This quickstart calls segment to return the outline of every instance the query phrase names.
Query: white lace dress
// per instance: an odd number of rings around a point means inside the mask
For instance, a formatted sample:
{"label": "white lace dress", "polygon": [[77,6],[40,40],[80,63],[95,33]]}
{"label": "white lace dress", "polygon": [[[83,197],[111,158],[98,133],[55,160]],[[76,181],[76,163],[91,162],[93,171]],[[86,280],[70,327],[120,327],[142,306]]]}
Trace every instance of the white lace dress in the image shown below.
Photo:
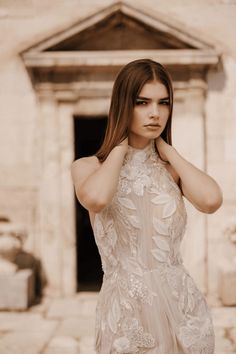
{"label": "white lace dress", "polygon": [[156,153],[153,142],[141,150],[129,147],[121,171],[117,191],[110,205],[101,212],[95,215],[94,228],[95,239],[101,256],[104,274],[103,283],[98,300],[96,315],[96,351],[100,354],[134,353],[161,354],[214,354],[214,334],[211,316],[205,299],[184,267],[179,250],[185,229],[186,221],[186,211],[180,190]]}

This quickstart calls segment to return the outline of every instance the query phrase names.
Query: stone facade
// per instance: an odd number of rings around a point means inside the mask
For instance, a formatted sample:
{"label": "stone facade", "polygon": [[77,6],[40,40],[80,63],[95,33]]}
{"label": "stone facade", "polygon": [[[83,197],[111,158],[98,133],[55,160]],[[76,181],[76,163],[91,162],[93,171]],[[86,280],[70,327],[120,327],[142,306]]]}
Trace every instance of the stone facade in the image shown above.
{"label": "stone facade", "polygon": [[[74,158],[74,146],[73,117],[80,115],[84,116],[107,115],[111,87],[116,73],[120,66],[137,57],[149,56],[167,65],[173,77],[175,89],[175,105],[173,129],[174,146],[189,160],[212,175],[221,185],[224,195],[224,205],[215,214],[206,216],[198,212],[188,202],[189,221],[183,251],[186,265],[202,290],[207,293],[213,305],[223,301],[218,282],[222,278],[224,258],[231,259],[233,265],[234,246],[225,235],[225,231],[234,216],[236,200],[234,177],[236,170],[235,150],[236,40],[232,33],[236,11],[236,2],[224,0],[192,1],[175,0],[157,2],[153,0],[120,2],[91,0],[77,0],[31,1],[18,1],[0,1],[0,36],[1,40],[0,71],[1,84],[0,93],[1,128],[0,171],[0,206],[1,214],[16,222],[24,223],[29,235],[24,245],[25,250],[41,262],[45,293],[56,295],[68,295],[76,292],[76,239],[74,194],[70,174],[70,165]],[[114,32],[122,24],[127,39],[119,44],[119,31]],[[112,32],[117,40],[112,41]]]}

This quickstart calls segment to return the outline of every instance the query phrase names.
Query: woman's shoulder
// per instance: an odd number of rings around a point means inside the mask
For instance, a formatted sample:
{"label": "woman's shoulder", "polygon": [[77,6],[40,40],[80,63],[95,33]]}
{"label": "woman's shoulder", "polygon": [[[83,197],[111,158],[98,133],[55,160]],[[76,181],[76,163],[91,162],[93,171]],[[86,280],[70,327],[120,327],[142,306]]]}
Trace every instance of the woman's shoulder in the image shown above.
{"label": "woman's shoulder", "polygon": [[100,163],[98,159],[95,155],[92,156],[79,158],[72,162],[71,167],[72,176],[75,175],[88,175],[92,173],[98,168],[99,168],[101,164]]}
{"label": "woman's shoulder", "polygon": [[100,163],[97,157],[95,156],[97,155],[93,155],[93,156],[84,157],[77,159],[73,161],[71,166],[74,167],[82,165],[87,166],[85,165],[89,166],[93,166],[95,167],[100,165]]}

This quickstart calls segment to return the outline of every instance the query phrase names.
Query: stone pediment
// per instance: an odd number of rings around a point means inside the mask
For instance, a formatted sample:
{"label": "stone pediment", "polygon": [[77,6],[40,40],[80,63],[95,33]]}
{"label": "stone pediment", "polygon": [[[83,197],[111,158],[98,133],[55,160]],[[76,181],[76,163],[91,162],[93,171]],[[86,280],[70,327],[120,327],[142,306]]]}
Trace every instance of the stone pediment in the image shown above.
{"label": "stone pediment", "polygon": [[176,24],[172,20],[167,21],[163,16],[158,16],[158,12],[148,13],[146,9],[140,9],[122,2],[118,2],[95,13],[81,20],[77,23],[66,29],[35,45],[22,53],[25,63],[28,68],[51,67],[108,66],[120,66],[136,58],[145,57],[158,58],[159,61],[167,65],[209,65],[216,64],[219,60],[219,55],[213,45],[187,31]]}
{"label": "stone pediment", "polygon": [[96,20],[96,16],[94,15],[93,24],[88,23],[88,27],[84,29],[80,28],[81,24],[75,27],[73,33],[65,31],[62,36],[56,37],[48,43],[45,42],[42,49],[45,51],[80,51],[103,50],[128,50],[151,49],[196,49],[196,45],[203,46],[202,42],[196,43],[189,38],[182,38],[180,36],[169,33],[168,29],[164,30],[157,21],[155,27],[151,26],[144,18],[137,18],[137,16],[126,14],[124,8],[116,9],[112,8],[110,13],[104,14],[104,18]]}

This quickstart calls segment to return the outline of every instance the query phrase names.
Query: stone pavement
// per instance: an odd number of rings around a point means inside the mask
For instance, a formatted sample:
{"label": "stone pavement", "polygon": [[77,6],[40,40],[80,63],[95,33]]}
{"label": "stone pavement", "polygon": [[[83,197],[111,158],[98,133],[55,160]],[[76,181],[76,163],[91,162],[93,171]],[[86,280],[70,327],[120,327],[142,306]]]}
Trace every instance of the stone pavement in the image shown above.
{"label": "stone pavement", "polygon": [[[93,348],[94,328],[94,319],[97,297],[97,293],[91,293],[82,292],[70,298],[58,298],[54,299],[44,298],[40,304],[32,307],[27,312],[0,312],[0,354],[96,354]],[[236,306],[229,308],[213,308],[213,318],[215,326],[216,338],[216,350],[215,354],[231,354],[236,353]]]}

